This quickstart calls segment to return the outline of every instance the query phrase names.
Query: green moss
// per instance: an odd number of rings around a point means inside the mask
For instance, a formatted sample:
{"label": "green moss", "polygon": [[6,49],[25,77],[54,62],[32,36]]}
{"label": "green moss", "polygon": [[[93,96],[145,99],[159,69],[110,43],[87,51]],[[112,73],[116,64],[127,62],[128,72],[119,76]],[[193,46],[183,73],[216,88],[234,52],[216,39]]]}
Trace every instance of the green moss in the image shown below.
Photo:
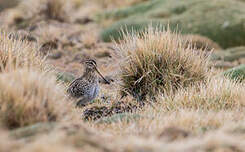
{"label": "green moss", "polygon": [[63,73],[57,72],[56,75],[57,81],[59,81],[60,83],[60,81],[65,83],[69,83],[73,81],[75,78],[75,76],[74,75],[70,73],[64,72]]}
{"label": "green moss", "polygon": [[230,48],[225,50],[214,52],[211,57],[211,60],[221,60],[231,62],[245,57],[245,47],[243,46],[239,47]]}
{"label": "green moss", "polygon": [[102,118],[97,121],[96,123],[100,124],[102,123],[106,123],[108,124],[120,122],[125,122],[130,123],[128,122],[134,121],[134,122],[140,119],[142,117],[138,114],[126,113],[118,113],[120,114],[115,114],[109,117]]}
{"label": "green moss", "polygon": [[105,41],[110,41],[112,37],[113,39],[117,40],[121,38],[120,30],[127,31],[132,34],[133,29],[137,32],[143,30],[150,24],[157,25],[161,24],[166,26],[169,25],[172,30],[178,30],[182,33],[187,34],[199,34],[207,37],[218,43],[221,47],[226,48],[240,45],[245,44],[245,26],[244,28],[245,20],[245,4],[238,1],[222,0],[193,0],[185,1],[173,0],[169,1],[163,0],[154,0],[156,1],[151,1],[141,4],[116,11],[108,12],[106,14],[106,18],[111,18],[118,21],[109,27],[104,30],[101,34],[101,38]]}
{"label": "green moss", "polygon": [[38,123],[36,124],[20,128],[13,130],[10,132],[10,136],[11,136],[18,139],[23,138],[32,137],[30,136],[35,136],[35,135],[49,132],[54,129],[54,128],[56,124],[57,123]]}
{"label": "green moss", "polygon": [[135,6],[130,6],[130,7],[117,10],[110,11],[106,12],[100,16],[98,17],[107,18],[111,18],[118,19],[127,17],[132,15],[133,14],[141,14],[152,9],[152,8],[156,8],[154,7],[160,2],[158,1],[151,1],[153,2],[149,2],[141,3]]}
{"label": "green moss", "polygon": [[245,64],[241,65],[237,67],[235,67],[224,72],[223,75],[229,77],[231,79],[238,81],[243,81],[245,78]]}

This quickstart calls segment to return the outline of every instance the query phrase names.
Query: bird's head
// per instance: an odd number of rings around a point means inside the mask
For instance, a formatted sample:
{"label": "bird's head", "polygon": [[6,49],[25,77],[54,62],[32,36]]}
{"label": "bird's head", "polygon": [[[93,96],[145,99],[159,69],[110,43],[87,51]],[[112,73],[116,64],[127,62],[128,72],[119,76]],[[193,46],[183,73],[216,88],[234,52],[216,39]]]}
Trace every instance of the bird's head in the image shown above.
{"label": "bird's head", "polygon": [[89,60],[85,60],[84,63],[86,70],[86,71],[90,70],[88,71],[97,71],[97,65],[96,61],[92,59],[87,59]]}
{"label": "bird's head", "polygon": [[85,71],[88,72],[92,72],[96,71],[107,84],[110,84],[110,82],[104,78],[104,77],[99,70],[98,70],[96,61],[92,59],[88,59],[84,61],[83,62],[85,66]]}

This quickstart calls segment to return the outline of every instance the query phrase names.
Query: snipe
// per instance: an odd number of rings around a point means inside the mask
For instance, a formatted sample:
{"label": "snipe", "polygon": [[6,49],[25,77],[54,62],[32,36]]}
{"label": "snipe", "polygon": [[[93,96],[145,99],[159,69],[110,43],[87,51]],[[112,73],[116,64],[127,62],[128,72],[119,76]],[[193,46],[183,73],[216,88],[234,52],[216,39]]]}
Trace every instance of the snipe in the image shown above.
{"label": "snipe", "polygon": [[95,60],[90,59],[84,61],[85,69],[85,70],[82,76],[78,78],[71,82],[67,90],[70,96],[76,99],[78,99],[76,106],[81,107],[79,106],[84,106],[86,105],[98,96],[99,92],[99,81],[98,77],[96,73],[98,73],[104,80],[107,84],[110,84],[110,82],[104,78],[97,68],[97,64],[96,64]]}

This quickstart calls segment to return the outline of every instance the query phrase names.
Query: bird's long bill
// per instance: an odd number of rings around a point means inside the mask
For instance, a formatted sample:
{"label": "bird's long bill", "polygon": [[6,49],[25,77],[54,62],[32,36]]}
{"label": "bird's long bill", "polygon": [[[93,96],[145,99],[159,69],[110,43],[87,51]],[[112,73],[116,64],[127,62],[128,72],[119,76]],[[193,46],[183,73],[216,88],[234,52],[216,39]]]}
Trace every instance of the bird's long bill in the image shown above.
{"label": "bird's long bill", "polygon": [[104,77],[97,68],[95,68],[97,72],[102,78],[106,83],[110,84],[110,82],[104,78]]}

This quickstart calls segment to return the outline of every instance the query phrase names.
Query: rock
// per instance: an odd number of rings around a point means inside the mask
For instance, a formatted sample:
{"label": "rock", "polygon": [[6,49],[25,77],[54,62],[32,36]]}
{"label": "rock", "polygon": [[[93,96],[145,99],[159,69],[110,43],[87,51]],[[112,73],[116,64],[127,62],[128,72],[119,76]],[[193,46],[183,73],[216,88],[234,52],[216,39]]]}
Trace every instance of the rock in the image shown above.
{"label": "rock", "polygon": [[235,67],[224,72],[221,74],[233,80],[239,81],[240,82],[244,80],[245,78],[245,64],[242,64],[242,65]]}
{"label": "rock", "polygon": [[[245,40],[244,42],[245,34],[245,15],[245,3],[239,1],[223,0],[191,0],[185,1],[173,0],[169,1],[163,0],[155,0],[142,3],[126,8],[105,13],[104,15],[99,16],[101,20],[106,19],[110,19],[119,20],[109,27],[104,30],[100,35],[103,40],[107,42],[112,38],[116,40],[122,38],[121,29],[125,32],[126,30],[130,35],[133,31],[136,32],[141,31],[148,27],[150,23],[154,28],[165,28],[169,24],[170,30],[177,30],[184,34],[197,34],[205,36],[216,42],[223,48],[245,45]],[[160,24],[164,25],[165,27],[158,26]]]}
{"label": "rock", "polygon": [[104,123],[110,124],[112,123],[123,122],[121,121],[125,122],[130,123],[128,122],[134,121],[134,122],[140,119],[142,117],[138,114],[128,113],[118,113],[120,114],[115,114],[111,116],[103,118],[100,119],[95,122],[99,124]]}

